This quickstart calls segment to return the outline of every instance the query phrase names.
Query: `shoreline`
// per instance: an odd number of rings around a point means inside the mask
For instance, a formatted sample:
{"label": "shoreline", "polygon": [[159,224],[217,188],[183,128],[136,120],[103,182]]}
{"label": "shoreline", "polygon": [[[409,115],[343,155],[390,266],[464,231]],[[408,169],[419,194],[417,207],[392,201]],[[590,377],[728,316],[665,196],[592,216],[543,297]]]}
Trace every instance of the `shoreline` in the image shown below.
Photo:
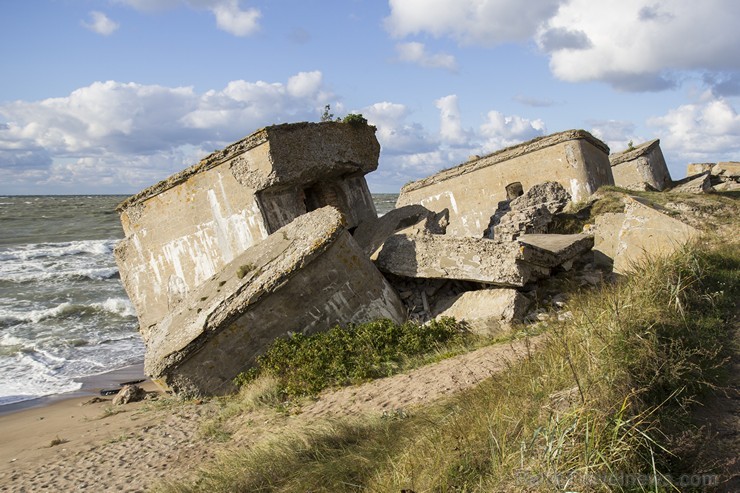
{"label": "shoreline", "polygon": [[118,369],[74,379],[83,385],[74,391],[37,397],[30,399],[12,403],[0,405],[0,417],[33,409],[48,407],[62,401],[94,396],[100,396],[100,390],[118,388],[123,383],[136,380],[145,380],[140,385],[149,385],[151,381],[144,373],[144,361]]}

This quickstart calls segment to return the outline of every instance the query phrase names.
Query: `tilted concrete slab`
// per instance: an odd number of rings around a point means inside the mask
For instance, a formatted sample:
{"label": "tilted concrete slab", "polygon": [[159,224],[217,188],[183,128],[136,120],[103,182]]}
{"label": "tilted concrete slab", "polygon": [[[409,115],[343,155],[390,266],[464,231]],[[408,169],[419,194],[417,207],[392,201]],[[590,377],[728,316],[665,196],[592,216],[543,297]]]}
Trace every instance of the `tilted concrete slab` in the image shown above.
{"label": "tilted concrete slab", "polygon": [[594,237],[586,234],[526,234],[518,237],[517,241],[521,246],[521,257],[523,261],[545,267],[555,267],[575,258],[591,249],[594,244]]}
{"label": "tilted concrete slab", "polygon": [[732,179],[736,181],[740,180],[740,162],[733,162],[730,161],[726,162],[720,162],[713,166],[710,173],[714,176],[718,176],[727,179]]}
{"label": "tilted concrete slab", "polygon": [[713,191],[711,180],[711,176],[709,172],[705,172],[697,176],[688,177],[675,183],[671,191],[681,193],[707,193]]}
{"label": "tilted concrete slab", "polygon": [[469,291],[449,299],[443,300],[436,305],[434,311],[435,318],[452,317],[465,323],[468,329],[473,333],[490,336],[501,332],[511,327],[512,323],[522,321],[531,302],[526,296],[512,288],[499,288]]}
{"label": "tilted concrete slab", "polygon": [[118,206],[125,235],[115,252],[123,284],[138,314],[142,333],[147,339],[149,327],[157,323],[187,295],[247,249],[302,214],[327,205],[334,205],[343,213],[349,228],[377,215],[363,175],[378,166],[379,147],[374,127],[339,123],[297,123],[266,127],[231,145],[210,155],[197,164],[129,198]]}
{"label": "tilted concrete slab", "polygon": [[327,329],[337,324],[358,323],[385,317],[398,322],[405,320],[405,311],[398,296],[376,268],[365,256],[343,225],[340,213],[331,206],[302,216],[244,252],[189,294],[186,300],[154,327],[147,342],[145,371],[162,385],[184,395],[222,394],[234,389],[231,379],[253,365],[257,356],[277,337],[294,332],[311,333]]}
{"label": "tilted concrete slab", "polygon": [[687,165],[687,177],[689,177],[711,171],[712,169],[717,163],[691,163]]}
{"label": "tilted concrete slab", "polygon": [[386,240],[378,256],[376,263],[380,270],[404,277],[463,280],[504,286],[519,287],[550,274],[549,268],[524,262],[524,251],[527,247],[516,242],[502,242],[481,238],[471,238],[442,235],[416,235],[396,234]]}
{"label": "tilted concrete slab", "polygon": [[525,191],[544,180],[558,181],[570,193],[574,201],[584,200],[601,186],[614,184],[608,156],[609,150],[608,146],[584,130],[571,130],[540,138],[481,157],[403,187],[397,203],[398,207],[411,204],[419,204],[436,212],[449,209],[450,219],[447,235],[481,237],[488,226],[491,215],[495,212],[497,203],[507,199],[507,187],[519,182]]}
{"label": "tilted concrete slab", "polygon": [[615,186],[631,189],[644,189],[643,183],[657,190],[661,191],[671,186],[672,182],[660,145],[660,139],[655,139],[628,150],[611,155],[610,159]]}
{"label": "tilted concrete slab", "polygon": [[667,215],[658,206],[634,197],[625,197],[625,214],[619,234],[614,260],[613,271],[624,275],[633,269],[636,263],[642,260],[648,255],[669,255],[694,238],[698,237],[699,233],[697,229]]}
{"label": "tilted concrete slab", "polygon": [[594,255],[594,261],[597,265],[607,267],[610,269],[613,267],[614,260],[619,242],[619,236],[625,217],[625,213],[606,213],[596,216],[594,226],[592,229],[594,233],[594,245],[593,249]]}

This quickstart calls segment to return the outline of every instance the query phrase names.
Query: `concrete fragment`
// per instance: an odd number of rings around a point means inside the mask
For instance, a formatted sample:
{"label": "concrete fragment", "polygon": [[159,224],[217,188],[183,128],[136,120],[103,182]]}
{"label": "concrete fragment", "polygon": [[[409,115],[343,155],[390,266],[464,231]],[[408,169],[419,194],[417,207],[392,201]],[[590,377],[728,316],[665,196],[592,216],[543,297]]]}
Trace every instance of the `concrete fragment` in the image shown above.
{"label": "concrete fragment", "polygon": [[546,233],[549,225],[552,221],[554,215],[562,211],[570,201],[570,195],[560,183],[550,181],[535,185],[522,195],[514,199],[492,216],[489,225],[487,237],[505,241],[513,240],[522,234],[535,233]]}
{"label": "concrete fragment", "polygon": [[410,234],[414,232],[419,233],[444,234],[447,223],[447,211],[437,214],[419,205],[409,205],[391,211],[378,218],[369,219],[362,222],[353,233],[354,238],[368,257],[373,257],[388,237],[398,232],[403,231]]}
{"label": "concrete fragment", "polygon": [[457,236],[481,237],[490,222],[491,206],[516,194],[514,183],[519,183],[525,191],[546,179],[558,182],[567,189],[575,201],[584,199],[601,186],[614,184],[608,157],[609,147],[584,130],[571,130],[540,138],[501,150],[404,186],[398,199],[397,206],[419,204],[437,212],[448,209],[450,214],[450,223],[446,234]]}
{"label": "concrete fragment", "polygon": [[504,243],[482,238],[470,238],[441,235],[415,235],[397,234],[388,238],[378,256],[376,264],[382,271],[405,277],[462,280],[516,287],[549,275],[549,268],[536,265],[531,265],[522,261],[524,248],[516,242],[508,242]]}
{"label": "concrete fragment", "polygon": [[610,159],[615,186],[631,189],[644,189],[646,184],[656,190],[661,191],[671,186],[671,178],[662,152],[660,148],[660,139],[655,139],[628,150],[611,155]]}
{"label": "concrete fragment", "polygon": [[452,317],[459,321],[465,322],[469,330],[474,333],[484,335],[494,335],[510,327],[512,323],[521,321],[525,315],[527,309],[531,303],[529,299],[515,289],[499,288],[501,289],[486,289],[465,292],[457,296],[440,301],[435,307],[433,313],[436,318],[447,317]]}
{"label": "concrete fragment", "polygon": [[349,228],[377,215],[364,175],[377,168],[380,149],[373,126],[336,123],[297,123],[266,127],[231,145],[206,157],[197,164],[131,197],[118,206],[125,235],[115,252],[123,284],[137,312],[143,337],[147,339],[149,327],[157,323],[195,289],[247,249],[302,214],[327,205],[335,206],[342,212]]}
{"label": "concrete fragment", "polygon": [[713,191],[711,180],[711,176],[708,171],[697,176],[693,176],[675,183],[671,191],[682,193],[692,193],[696,194],[701,193],[707,193]]}
{"label": "concrete fragment", "polygon": [[634,197],[625,197],[625,216],[619,234],[614,260],[614,272],[621,274],[627,274],[636,263],[645,258],[646,255],[669,255],[692,239],[698,237],[699,233],[697,229],[667,215],[660,207]]}
{"label": "concrete fragment", "polygon": [[342,224],[342,215],[332,207],[326,207],[299,217],[264,240],[248,249],[188,295],[184,301],[152,329],[147,345],[144,370],[160,384],[185,395],[222,394],[233,390],[232,378],[254,364],[256,358],[274,338],[294,332],[311,333],[327,329],[337,324],[358,323],[385,317],[398,322],[405,320],[405,312],[396,293],[365,255]]}

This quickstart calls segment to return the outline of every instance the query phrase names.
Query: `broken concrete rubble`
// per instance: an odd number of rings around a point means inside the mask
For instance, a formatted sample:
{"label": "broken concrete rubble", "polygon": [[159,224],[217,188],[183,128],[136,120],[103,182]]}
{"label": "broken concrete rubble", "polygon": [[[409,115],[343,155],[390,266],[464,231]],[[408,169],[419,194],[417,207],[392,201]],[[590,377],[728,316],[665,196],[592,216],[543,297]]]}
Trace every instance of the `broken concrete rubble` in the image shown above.
{"label": "broken concrete rubble", "polygon": [[583,130],[571,130],[540,138],[498,151],[404,186],[398,199],[397,206],[419,204],[437,213],[448,208],[450,215],[450,223],[447,230],[447,235],[481,237],[488,225],[496,204],[516,195],[516,183],[526,190],[543,181],[543,177],[559,182],[571,194],[572,200],[578,201],[586,198],[601,186],[614,184],[608,156],[609,148],[602,142]]}
{"label": "broken concrete rubble", "polygon": [[697,176],[692,176],[674,183],[674,187],[670,191],[681,193],[707,193],[713,191],[711,180],[711,176],[709,172],[705,172]]}
{"label": "broken concrete rubble", "polygon": [[501,202],[496,213],[492,216],[485,237],[511,241],[522,234],[533,233],[546,233],[549,225],[552,221],[554,215],[562,211],[570,201],[570,196],[563,186],[557,182],[545,182],[531,187],[527,192],[515,198],[509,202]]}
{"label": "broken concrete rubble", "polygon": [[146,372],[164,386],[182,394],[221,394],[233,390],[233,378],[254,364],[255,359],[273,339],[294,332],[310,333],[327,329],[336,324],[359,323],[384,317],[399,322],[405,320],[405,311],[396,293],[367,258],[342,224],[342,215],[332,207],[326,207],[301,216],[264,240],[248,249],[188,295],[187,299],[152,329],[148,339],[145,366]]}
{"label": "broken concrete rubble", "polygon": [[647,190],[651,188],[658,191],[662,191],[671,186],[672,181],[662,152],[660,148],[660,139],[655,139],[625,151],[611,155],[610,159],[615,185],[623,188],[639,190]]}
{"label": "broken concrete rubble", "polygon": [[513,323],[522,321],[531,302],[528,298],[515,289],[505,288],[485,289],[473,291],[468,291],[454,297],[445,299],[437,303],[432,314],[437,318],[446,317],[452,317],[464,323],[467,329],[474,333],[489,336],[497,334],[510,327]]}
{"label": "broken concrete rubble", "polygon": [[247,249],[299,216],[326,205],[333,205],[343,213],[349,229],[377,215],[363,175],[377,168],[380,149],[373,126],[338,123],[297,123],[266,127],[231,145],[206,157],[199,163],[129,198],[118,207],[125,235],[115,252],[123,284],[136,310],[144,334],[191,292]]}

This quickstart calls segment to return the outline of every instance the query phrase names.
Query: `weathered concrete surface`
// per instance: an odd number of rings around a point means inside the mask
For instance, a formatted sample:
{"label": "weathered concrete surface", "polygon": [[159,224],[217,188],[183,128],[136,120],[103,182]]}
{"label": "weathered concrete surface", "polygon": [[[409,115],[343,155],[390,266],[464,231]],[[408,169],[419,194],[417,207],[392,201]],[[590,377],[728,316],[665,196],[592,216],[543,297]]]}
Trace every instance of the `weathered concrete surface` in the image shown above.
{"label": "weathered concrete surface", "polygon": [[687,165],[687,177],[701,174],[706,172],[710,172],[717,163],[691,163]]}
{"label": "weathered concrete surface", "polygon": [[682,193],[707,193],[713,191],[711,180],[711,176],[709,172],[705,172],[697,176],[692,176],[674,183],[674,187],[670,191]]}
{"label": "weathered concrete surface", "polygon": [[594,244],[594,237],[586,234],[525,234],[518,238],[522,260],[528,263],[545,267],[555,267],[575,258],[592,248]]}
{"label": "weathered concrete surface", "polygon": [[547,233],[547,228],[553,219],[554,215],[562,211],[570,201],[571,197],[560,183],[550,181],[535,185],[522,195],[515,198],[506,205],[499,206],[499,211],[491,217],[487,237],[499,240],[511,241],[523,234],[540,234]]}
{"label": "weathered concrete surface", "polygon": [[720,162],[711,168],[711,174],[725,179],[731,179],[735,181],[740,180],[740,162]]}
{"label": "weathered concrete surface", "polygon": [[411,204],[419,204],[437,212],[447,209],[451,212],[447,235],[481,237],[489,224],[494,205],[507,199],[507,187],[519,181],[525,191],[546,179],[561,183],[576,201],[584,199],[601,186],[614,184],[608,157],[609,147],[584,130],[572,130],[537,139],[487,155],[403,187],[397,203],[398,207]]}
{"label": "weathered concrete surface", "polygon": [[454,297],[438,302],[434,309],[434,318],[453,317],[459,321],[465,322],[471,332],[483,335],[494,335],[510,327],[512,323],[522,321],[531,302],[528,298],[516,290],[509,288],[502,288],[498,289],[485,289],[466,292]]}
{"label": "weathered concrete surface", "polygon": [[143,191],[120,204],[118,208],[126,237],[120,242],[115,253],[124,286],[137,311],[142,332],[146,339],[149,328],[160,320],[193,290],[250,247],[302,214],[325,205],[333,205],[343,213],[349,228],[377,215],[363,175],[377,167],[379,150],[374,127],[336,123],[299,123],[267,127],[205,158],[199,163]]}
{"label": "weathered concrete surface", "polygon": [[367,258],[342,224],[342,217],[336,209],[327,207],[304,215],[244,252],[188,295],[186,300],[154,327],[147,342],[145,369],[159,384],[186,395],[221,394],[233,390],[232,378],[253,364],[257,355],[275,338],[293,332],[314,333],[338,324],[357,323],[385,317],[400,322],[405,319],[405,312],[396,293]]}
{"label": "weathered concrete surface", "polygon": [[374,258],[386,239],[395,233],[402,232],[410,234],[417,233],[444,234],[446,229],[448,212],[444,211],[437,214],[419,205],[408,205],[393,210],[380,217],[362,221],[352,235],[368,257]]}
{"label": "weathered concrete surface", "polygon": [[591,231],[594,233],[594,245],[593,249],[594,255],[594,261],[596,265],[612,268],[617,249],[619,242],[619,236],[625,217],[625,213],[604,213],[596,217],[594,226]]}
{"label": "weathered concrete surface", "polygon": [[611,155],[610,159],[615,185],[630,189],[644,189],[644,183],[657,190],[662,191],[671,186],[672,181],[662,152],[660,148],[660,140],[656,139],[640,145],[633,149]]}
{"label": "weathered concrete surface", "polygon": [[661,211],[659,207],[633,197],[625,197],[625,216],[619,233],[613,269],[615,273],[626,274],[631,270],[635,263],[645,258],[646,255],[668,255],[673,252],[692,239],[698,237],[699,233],[697,229],[667,215]]}
{"label": "weathered concrete surface", "polygon": [[462,280],[516,287],[549,275],[549,268],[536,265],[530,265],[521,260],[523,256],[521,245],[516,242],[499,242],[482,238],[469,238],[444,235],[415,235],[397,234],[388,238],[378,256],[376,264],[382,271],[405,277]]}

